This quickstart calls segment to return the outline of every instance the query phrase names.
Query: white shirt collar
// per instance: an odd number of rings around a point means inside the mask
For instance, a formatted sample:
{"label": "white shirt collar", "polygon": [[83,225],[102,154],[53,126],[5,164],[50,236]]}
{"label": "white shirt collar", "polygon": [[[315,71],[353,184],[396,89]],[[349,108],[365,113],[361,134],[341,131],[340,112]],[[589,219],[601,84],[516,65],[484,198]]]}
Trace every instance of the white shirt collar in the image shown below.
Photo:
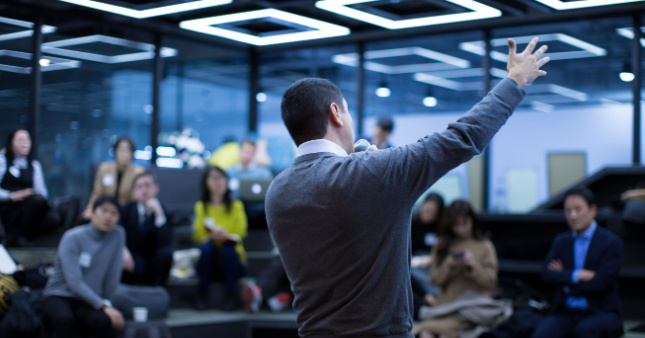
{"label": "white shirt collar", "polygon": [[313,153],[326,152],[335,154],[339,156],[348,156],[347,152],[341,147],[335,143],[325,139],[317,139],[302,143],[297,149],[297,157]]}

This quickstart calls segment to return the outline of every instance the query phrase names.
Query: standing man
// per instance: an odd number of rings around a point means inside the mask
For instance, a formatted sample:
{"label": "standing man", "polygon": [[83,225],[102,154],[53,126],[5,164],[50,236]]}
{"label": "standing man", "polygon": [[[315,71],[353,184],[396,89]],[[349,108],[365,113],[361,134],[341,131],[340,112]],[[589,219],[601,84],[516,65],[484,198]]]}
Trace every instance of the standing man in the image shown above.
{"label": "standing man", "polygon": [[391,117],[380,117],[375,128],[375,133],[372,139],[372,143],[379,149],[386,149],[394,146],[389,142],[389,137],[392,132],[394,127],[394,123]]}
{"label": "standing man", "polygon": [[581,338],[620,337],[622,333],[622,313],[617,284],[620,269],[622,265],[622,240],[606,229],[598,227],[595,218],[597,210],[593,193],[585,187],[576,187],[565,193],[565,216],[572,231],[557,236],[546,259],[542,274],[542,279],[544,283],[558,288],[553,304],[553,313],[540,324],[532,336],[536,338],[545,337],[551,338],[575,336]]}
{"label": "standing man", "polygon": [[124,204],[121,222],[126,232],[127,251],[125,253],[123,283],[138,285],[164,286],[168,277],[172,263],[172,250],[171,246],[172,232],[169,222],[170,215],[157,198],[159,191],[159,186],[155,175],[147,170],[135,177],[133,185],[133,195],[135,202]]}
{"label": "standing man", "polygon": [[44,298],[41,308],[44,325],[52,338],[76,337],[78,333],[77,328],[82,330],[83,336],[100,337],[115,337],[115,332],[123,329],[124,322],[122,314],[112,306],[109,297],[113,295],[121,278],[122,258],[125,236],[123,229],[117,226],[120,214],[120,208],[115,196],[102,196],[95,200],[92,210],[91,223],[73,228],[65,232],[60,242],[53,275],[49,278],[44,291]]}
{"label": "standing man", "polygon": [[338,88],[328,80],[312,78],[302,79],[290,86],[284,94],[281,106],[283,120],[298,149],[294,163],[274,179],[268,191],[266,206],[269,230],[278,247],[294,293],[294,304],[300,336],[331,336],[411,337],[413,302],[410,281],[410,235],[411,211],[414,203],[431,185],[448,171],[482,152],[494,135],[509,117],[524,95],[522,86],[547,73],[540,69],[549,59],[540,57],[546,49],[546,45],[532,53],[538,41],[534,37],[524,52],[517,54],[515,42],[509,39],[508,78],[503,80],[478,104],[445,131],[424,137],[414,144],[383,150],[353,153],[354,127],[346,102]]}

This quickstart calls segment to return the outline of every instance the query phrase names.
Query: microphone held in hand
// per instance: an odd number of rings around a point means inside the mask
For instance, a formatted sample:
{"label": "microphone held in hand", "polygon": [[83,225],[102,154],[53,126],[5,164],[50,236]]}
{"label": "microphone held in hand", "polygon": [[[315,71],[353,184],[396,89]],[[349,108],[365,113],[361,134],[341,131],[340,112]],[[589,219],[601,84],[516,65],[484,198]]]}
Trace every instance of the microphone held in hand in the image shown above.
{"label": "microphone held in hand", "polygon": [[370,142],[364,139],[358,139],[354,144],[354,152],[370,151],[371,150],[371,146]]}

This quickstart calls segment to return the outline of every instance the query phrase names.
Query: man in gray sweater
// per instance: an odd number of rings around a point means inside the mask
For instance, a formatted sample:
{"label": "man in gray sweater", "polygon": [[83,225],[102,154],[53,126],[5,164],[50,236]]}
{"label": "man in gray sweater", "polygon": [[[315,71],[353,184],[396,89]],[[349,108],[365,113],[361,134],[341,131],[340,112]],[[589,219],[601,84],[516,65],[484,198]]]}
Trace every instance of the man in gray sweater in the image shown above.
{"label": "man in gray sweater", "polygon": [[353,153],[354,127],[345,100],[336,85],[324,79],[302,79],[290,86],[284,94],[281,107],[284,123],[298,147],[297,156],[292,165],[274,179],[267,194],[266,209],[269,230],[278,247],[293,290],[300,336],[323,337],[352,336],[375,337],[411,337],[413,302],[410,281],[410,234],[411,212],[414,202],[436,181],[447,172],[482,152],[524,97],[522,86],[547,73],[539,68],[549,61],[547,57],[540,59],[547,46],[534,51],[538,39],[533,39],[522,53],[517,53],[515,42],[509,39],[508,78],[503,80],[469,112],[442,132],[427,136],[410,145],[382,150]]}
{"label": "man in gray sweater", "polygon": [[53,275],[48,281],[44,291],[44,299],[41,308],[44,326],[53,338],[78,336],[77,328],[84,332],[84,336],[99,337],[115,337],[115,331],[122,330],[124,322],[122,314],[112,306],[109,297],[114,293],[121,278],[123,249],[125,241],[125,231],[117,225],[120,215],[120,208],[117,200],[110,196],[102,196],[94,202],[91,223],[68,230],[63,236],[60,242]]}

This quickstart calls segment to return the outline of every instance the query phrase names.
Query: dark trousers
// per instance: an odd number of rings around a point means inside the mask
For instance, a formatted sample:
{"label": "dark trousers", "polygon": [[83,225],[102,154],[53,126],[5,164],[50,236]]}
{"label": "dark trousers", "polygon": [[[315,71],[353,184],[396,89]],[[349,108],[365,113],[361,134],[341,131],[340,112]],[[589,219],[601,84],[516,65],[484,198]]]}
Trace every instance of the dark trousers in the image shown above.
{"label": "dark trousers", "polygon": [[11,245],[20,237],[36,237],[50,230],[60,223],[56,214],[50,207],[47,201],[42,195],[33,194],[20,201],[6,201],[0,203],[0,218],[5,227],[8,244]]}
{"label": "dark trousers", "polygon": [[544,319],[534,331],[532,338],[564,338],[568,337],[585,338],[609,338],[620,337],[623,331],[622,326],[623,324],[621,319],[617,314],[602,312],[587,313],[571,312],[563,312],[551,315]]}
{"label": "dark trousers", "polygon": [[41,306],[41,310],[44,327],[49,337],[54,338],[85,337],[100,338],[115,337],[115,333],[109,318],[102,310],[93,308],[83,301],[71,298],[54,296],[49,296],[44,299]]}
{"label": "dark trousers", "polygon": [[160,247],[153,255],[144,255],[132,252],[133,258],[135,262],[135,269],[134,273],[124,271],[123,274],[122,281],[127,284],[134,285],[165,286],[171,268],[173,256],[172,255],[172,249],[169,247]]}
{"label": "dark trousers", "polygon": [[200,247],[201,255],[196,267],[196,271],[199,279],[200,292],[204,294],[208,292],[209,285],[211,280],[224,278],[229,293],[235,292],[237,288],[237,284],[240,278],[244,275],[246,268],[241,262],[234,245],[223,245],[217,249],[211,242],[207,242]]}
{"label": "dark trousers", "polygon": [[266,301],[270,298],[281,292],[287,292],[291,293],[290,284],[282,263],[279,256],[271,260],[267,266],[259,273],[256,283],[262,290],[263,299]]}

